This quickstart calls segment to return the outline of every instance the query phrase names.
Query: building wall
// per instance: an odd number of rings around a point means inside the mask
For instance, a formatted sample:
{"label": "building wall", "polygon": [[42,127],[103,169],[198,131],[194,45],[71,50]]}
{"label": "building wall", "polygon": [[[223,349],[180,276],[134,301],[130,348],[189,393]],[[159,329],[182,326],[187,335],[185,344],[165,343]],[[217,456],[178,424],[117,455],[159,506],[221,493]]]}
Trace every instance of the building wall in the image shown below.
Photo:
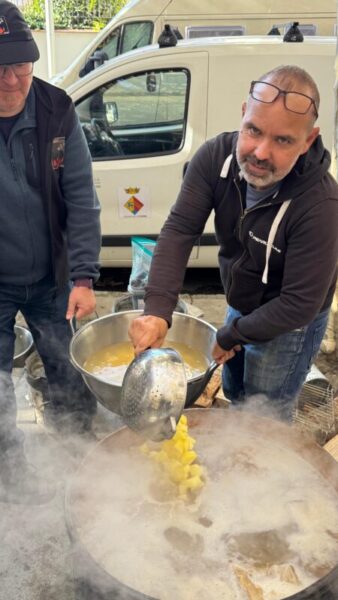
{"label": "building wall", "polygon": [[[98,32],[82,30],[55,30],[55,74],[64,69],[68,66],[89,43],[97,34]],[[42,30],[34,30],[32,33],[40,51],[40,58],[34,67],[34,74],[43,79],[48,80],[47,40],[46,37],[46,31]]]}

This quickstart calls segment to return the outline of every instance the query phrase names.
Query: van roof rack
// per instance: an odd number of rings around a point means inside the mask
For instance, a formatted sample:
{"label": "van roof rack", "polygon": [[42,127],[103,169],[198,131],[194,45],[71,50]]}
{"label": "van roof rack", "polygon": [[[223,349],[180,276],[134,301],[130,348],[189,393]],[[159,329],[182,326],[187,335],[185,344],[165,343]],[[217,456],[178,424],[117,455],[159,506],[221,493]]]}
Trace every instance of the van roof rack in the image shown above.
{"label": "van roof rack", "polygon": [[170,24],[165,24],[163,29],[158,39],[158,43],[160,48],[165,47],[172,47],[177,45],[178,38],[177,37],[173,29]]}
{"label": "van roof rack", "polygon": [[[298,27],[302,34],[306,36],[312,36],[317,34],[318,28],[317,24],[300,23],[296,22],[298,23]],[[289,29],[293,26],[293,22],[288,22],[286,23],[278,23],[274,24],[274,27],[279,28],[280,31],[282,35],[285,35]]]}

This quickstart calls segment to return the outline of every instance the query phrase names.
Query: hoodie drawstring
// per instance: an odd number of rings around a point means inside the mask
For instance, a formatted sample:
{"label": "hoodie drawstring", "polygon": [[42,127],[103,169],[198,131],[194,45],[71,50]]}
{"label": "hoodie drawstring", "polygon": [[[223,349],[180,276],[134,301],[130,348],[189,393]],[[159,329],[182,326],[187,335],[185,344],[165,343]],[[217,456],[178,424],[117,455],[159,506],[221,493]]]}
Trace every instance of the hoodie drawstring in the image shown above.
{"label": "hoodie drawstring", "polygon": [[287,199],[289,200],[284,201],[280,207],[272,223],[269,234],[267,242],[266,253],[265,266],[262,277],[262,282],[267,285],[268,278],[269,262],[271,254],[273,244],[279,225],[283,218],[291,202],[291,199]]}

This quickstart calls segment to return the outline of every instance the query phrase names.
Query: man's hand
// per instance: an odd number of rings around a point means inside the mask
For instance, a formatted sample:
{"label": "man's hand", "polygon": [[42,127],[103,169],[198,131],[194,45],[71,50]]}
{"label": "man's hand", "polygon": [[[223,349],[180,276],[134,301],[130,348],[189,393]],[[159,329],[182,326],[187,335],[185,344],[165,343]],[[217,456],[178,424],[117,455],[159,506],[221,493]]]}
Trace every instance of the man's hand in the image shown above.
{"label": "man's hand", "polygon": [[96,305],[96,299],[94,291],[92,289],[85,287],[76,287],[74,286],[70,293],[67,310],[66,317],[69,320],[73,318],[80,319],[90,314],[95,311]]}
{"label": "man's hand", "polygon": [[216,342],[213,348],[212,353],[212,358],[219,364],[223,364],[235,356],[235,353],[240,351],[242,346],[238,345],[234,346],[233,348],[229,350],[225,350],[219,346],[217,342]]}
{"label": "man's hand", "polygon": [[168,324],[166,320],[159,317],[151,316],[141,316],[135,318],[130,325],[128,333],[134,347],[135,354],[136,356],[148,348],[158,348],[162,346],[164,340],[168,330]]}

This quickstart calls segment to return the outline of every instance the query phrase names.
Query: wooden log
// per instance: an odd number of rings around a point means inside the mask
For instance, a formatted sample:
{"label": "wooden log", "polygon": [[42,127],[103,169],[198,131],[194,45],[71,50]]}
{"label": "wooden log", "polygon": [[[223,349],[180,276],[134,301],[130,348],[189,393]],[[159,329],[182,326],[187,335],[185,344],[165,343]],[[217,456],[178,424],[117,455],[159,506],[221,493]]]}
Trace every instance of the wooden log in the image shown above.
{"label": "wooden log", "polygon": [[326,443],[323,447],[326,451],[330,453],[333,458],[335,458],[338,462],[338,435],[337,435],[334,437]]}
{"label": "wooden log", "polygon": [[220,387],[220,388],[217,392],[214,397],[214,403],[215,407],[222,408],[228,408],[231,404],[231,402],[224,394],[222,387]]}
{"label": "wooden log", "polygon": [[210,380],[206,386],[205,389],[199,397],[195,402],[194,405],[201,407],[208,408],[212,406],[214,399],[215,395],[220,388],[221,384],[221,372],[219,367],[213,374]]}

